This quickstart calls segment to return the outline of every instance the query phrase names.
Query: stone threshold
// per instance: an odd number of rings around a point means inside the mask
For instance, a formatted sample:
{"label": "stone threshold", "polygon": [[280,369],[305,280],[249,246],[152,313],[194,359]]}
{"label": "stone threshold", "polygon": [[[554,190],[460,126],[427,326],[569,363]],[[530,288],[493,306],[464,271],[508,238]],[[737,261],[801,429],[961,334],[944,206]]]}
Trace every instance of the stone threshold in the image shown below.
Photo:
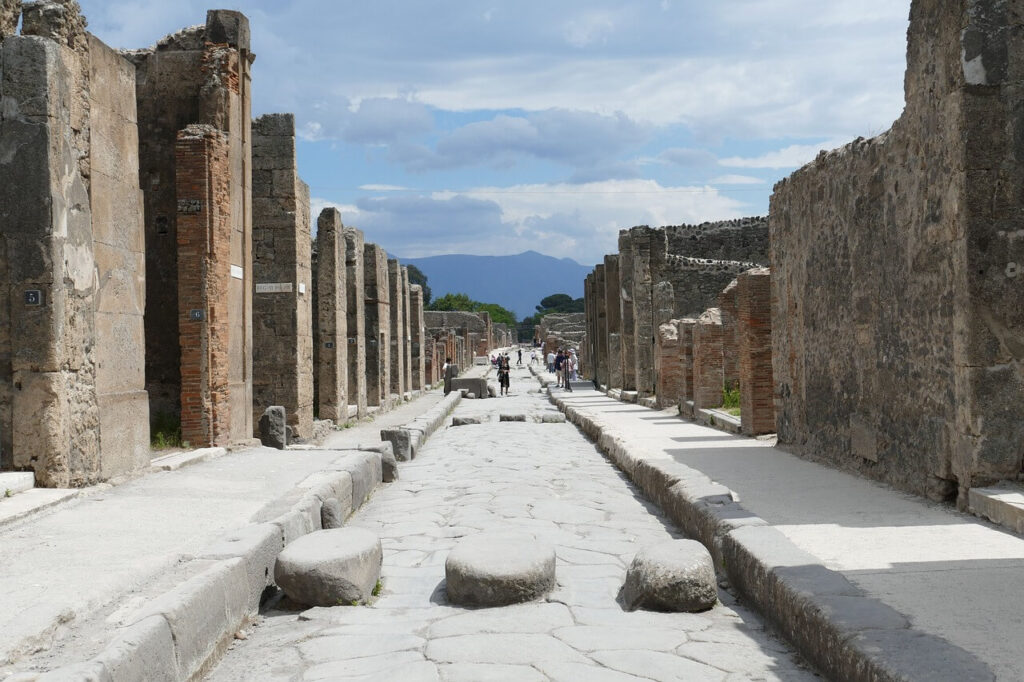
{"label": "stone threshold", "polygon": [[1024,486],[1018,483],[1009,481],[1004,481],[992,486],[970,489],[968,496],[968,512],[1006,528],[1018,534],[1024,535]]}

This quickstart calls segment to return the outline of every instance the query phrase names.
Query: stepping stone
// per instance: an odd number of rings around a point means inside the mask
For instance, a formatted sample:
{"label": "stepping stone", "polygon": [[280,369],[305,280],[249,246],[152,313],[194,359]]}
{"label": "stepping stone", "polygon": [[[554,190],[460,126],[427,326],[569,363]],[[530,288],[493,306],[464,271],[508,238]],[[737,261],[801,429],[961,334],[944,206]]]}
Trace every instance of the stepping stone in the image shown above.
{"label": "stepping stone", "polygon": [[358,528],[340,528],[313,532],[290,543],[278,555],[274,571],[276,584],[294,601],[311,606],[335,606],[367,602],[380,576],[382,557],[381,541],[373,532]]}
{"label": "stepping stone", "polygon": [[559,412],[554,413],[545,413],[539,416],[539,423],[566,423],[566,418],[564,414]]}
{"label": "stepping stone", "polygon": [[286,417],[285,408],[281,406],[271,406],[266,409],[259,421],[260,440],[263,446],[279,449],[286,449],[288,442],[288,429],[286,423]]}
{"label": "stepping stone", "polygon": [[526,422],[526,414],[499,414],[499,422]]}
{"label": "stepping stone", "polygon": [[713,608],[717,602],[717,586],[712,557],[701,543],[691,540],[673,540],[642,549],[635,557],[628,570],[621,594],[622,603],[630,610],[641,608],[651,610],[673,612],[698,612]]}
{"label": "stepping stone", "polygon": [[447,594],[451,603],[468,606],[502,606],[536,599],[550,591],[555,586],[555,551],[553,547],[539,542],[534,537],[512,534],[489,533],[466,538],[449,552],[445,565]]}
{"label": "stepping stone", "polygon": [[484,423],[481,417],[454,417],[452,422],[452,426],[476,425]]}

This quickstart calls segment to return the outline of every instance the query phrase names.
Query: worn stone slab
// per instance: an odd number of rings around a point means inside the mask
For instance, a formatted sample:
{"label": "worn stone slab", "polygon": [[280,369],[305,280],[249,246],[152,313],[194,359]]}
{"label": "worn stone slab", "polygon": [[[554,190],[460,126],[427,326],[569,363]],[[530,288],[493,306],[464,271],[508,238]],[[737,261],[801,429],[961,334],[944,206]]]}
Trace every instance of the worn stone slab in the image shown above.
{"label": "worn stone slab", "polygon": [[626,607],[630,609],[642,608],[665,611],[699,612],[712,608],[717,602],[717,583],[711,555],[703,545],[693,540],[674,540],[643,549],[635,556],[627,572],[621,596]]}
{"label": "worn stone slab", "polygon": [[479,416],[475,416],[471,417],[454,417],[452,421],[452,426],[454,427],[470,425],[478,425],[484,423],[484,418]]}
{"label": "worn stone slab", "polygon": [[274,574],[277,583],[293,601],[312,606],[331,606],[365,602],[369,599],[380,576],[382,553],[380,538],[363,528],[340,528],[312,533],[293,542],[284,548],[277,558]]}
{"label": "worn stone slab", "polygon": [[1020,534],[1024,534],[1024,489],[1021,485],[1009,482],[1004,482],[997,485],[983,488],[972,488],[969,492],[969,510],[976,515],[980,516]]}

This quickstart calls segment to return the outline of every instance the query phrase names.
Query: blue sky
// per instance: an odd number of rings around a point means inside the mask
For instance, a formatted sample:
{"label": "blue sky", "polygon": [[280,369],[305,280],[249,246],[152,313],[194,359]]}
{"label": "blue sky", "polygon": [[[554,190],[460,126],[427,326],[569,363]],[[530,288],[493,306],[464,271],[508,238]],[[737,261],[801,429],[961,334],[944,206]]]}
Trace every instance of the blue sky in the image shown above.
{"label": "blue sky", "polygon": [[[662,225],[766,214],[772,185],[823,150],[886,131],[902,110],[909,0],[569,0],[558,1],[355,0],[251,0],[228,5],[248,14],[253,29],[253,113],[294,112],[301,139],[298,148],[300,174],[310,186],[315,213],[328,204],[341,208],[345,224],[358,227],[393,254],[409,257],[454,253],[497,255],[532,250],[589,264],[615,249],[618,230],[641,224]],[[207,5],[191,0],[80,0],[92,32],[114,47],[144,47],[185,26],[204,22]]]}

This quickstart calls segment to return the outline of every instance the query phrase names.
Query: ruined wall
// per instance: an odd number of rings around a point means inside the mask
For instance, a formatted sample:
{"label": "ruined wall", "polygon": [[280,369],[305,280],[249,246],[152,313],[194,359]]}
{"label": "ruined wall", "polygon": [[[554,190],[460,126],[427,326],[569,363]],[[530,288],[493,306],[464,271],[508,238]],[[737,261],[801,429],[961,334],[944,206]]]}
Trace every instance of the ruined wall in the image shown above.
{"label": "ruined wall", "polygon": [[[741,426],[743,433],[753,436],[775,432],[774,383],[772,365],[771,330],[771,271],[763,268],[747,271],[739,276],[736,288],[737,311],[738,365],[741,405]],[[726,354],[724,339],[722,355]]]}
{"label": "ruined wall", "polygon": [[766,264],[769,256],[769,222],[767,217],[751,217],[736,220],[708,222],[697,225],[668,226],[664,228],[666,232],[669,253],[688,257],[714,260],[743,261]]}
{"label": "ruined wall", "polygon": [[181,384],[178,282],[179,272],[191,273],[178,267],[177,226],[179,215],[195,210],[193,205],[180,202],[176,192],[175,146],[178,132],[189,124],[206,124],[226,134],[228,149],[225,192],[231,223],[230,281],[226,293],[231,337],[227,356],[232,439],[250,438],[252,433],[252,395],[251,150],[249,25],[244,15],[234,11],[210,10],[205,25],[185,29],[158,42],[153,48],[122,53],[136,66],[140,169],[139,180],[144,196],[146,259],[146,383],[153,415],[178,416],[181,408]]}
{"label": "ruined wall", "polygon": [[804,456],[834,463],[938,500],[948,498],[975,485],[1018,476],[1024,461],[1024,283],[1020,214],[1024,205],[1023,110],[1019,104],[1024,65],[1020,12],[1014,4],[990,0],[915,0],[911,8],[905,111],[890,131],[872,140],[860,140],[820,157],[776,186],[771,202],[774,373],[779,396],[778,426],[779,442]]}
{"label": "ruined wall", "polygon": [[355,406],[358,418],[364,418],[367,413],[367,363],[366,350],[367,344],[366,321],[366,296],[364,258],[365,250],[364,234],[356,228],[344,228],[346,285],[346,329],[348,349],[348,380],[349,404]]}
{"label": "ruined wall", "polygon": [[739,332],[738,309],[738,282],[734,278],[720,293],[718,299],[718,307],[721,312],[723,331],[723,380],[725,388],[734,389],[739,388]]}
{"label": "ruined wall", "polygon": [[672,284],[675,301],[674,306],[676,314],[693,317],[698,316],[707,308],[717,306],[720,293],[742,272],[765,263],[728,260],[713,260],[674,255],[669,254],[666,259],[665,265],[661,273],[661,279]]}
{"label": "ruined wall", "polygon": [[364,274],[365,330],[365,366],[368,406],[388,408],[390,401],[390,387],[392,366],[390,349],[391,341],[391,330],[390,289],[388,277],[388,262],[386,252],[377,244],[365,243],[363,269]]}
{"label": "ruined wall", "polygon": [[265,409],[276,404],[285,407],[288,423],[297,437],[309,437],[312,432],[313,409],[312,283],[309,187],[298,177],[295,150],[295,122],[292,114],[268,114],[257,119],[252,125],[253,173],[252,266],[254,283],[253,306],[253,420],[255,428]]}
{"label": "ruined wall", "polygon": [[86,33],[76,2],[26,5],[22,37],[13,35],[21,3],[0,4],[0,85],[5,105],[0,112],[0,277],[8,293],[0,313],[0,468],[33,469],[39,486],[83,486],[147,465],[149,452],[148,401],[143,385],[142,313],[145,304],[140,197],[137,187],[134,69],[107,46]]}
{"label": "ruined wall", "polygon": [[339,211],[335,208],[324,208],[318,218],[315,287],[316,298],[315,311],[316,329],[314,367],[317,389],[316,394],[318,418],[341,423],[348,421],[348,361],[346,248],[344,236],[344,229]]}
{"label": "ruined wall", "polygon": [[659,319],[654,299],[654,286],[662,280],[661,274],[664,269],[667,250],[665,231],[643,226],[629,229],[632,267],[632,304],[634,319],[633,338],[633,352],[635,389],[641,397],[652,395],[655,390],[654,353],[656,341],[656,331],[659,325],[671,318],[671,313],[664,319]]}
{"label": "ruined wall", "polygon": [[427,328],[433,330],[444,330],[454,328],[464,329],[477,333],[486,333],[487,329],[486,323],[477,313],[460,311],[434,311],[426,310],[424,314],[425,323]]}

